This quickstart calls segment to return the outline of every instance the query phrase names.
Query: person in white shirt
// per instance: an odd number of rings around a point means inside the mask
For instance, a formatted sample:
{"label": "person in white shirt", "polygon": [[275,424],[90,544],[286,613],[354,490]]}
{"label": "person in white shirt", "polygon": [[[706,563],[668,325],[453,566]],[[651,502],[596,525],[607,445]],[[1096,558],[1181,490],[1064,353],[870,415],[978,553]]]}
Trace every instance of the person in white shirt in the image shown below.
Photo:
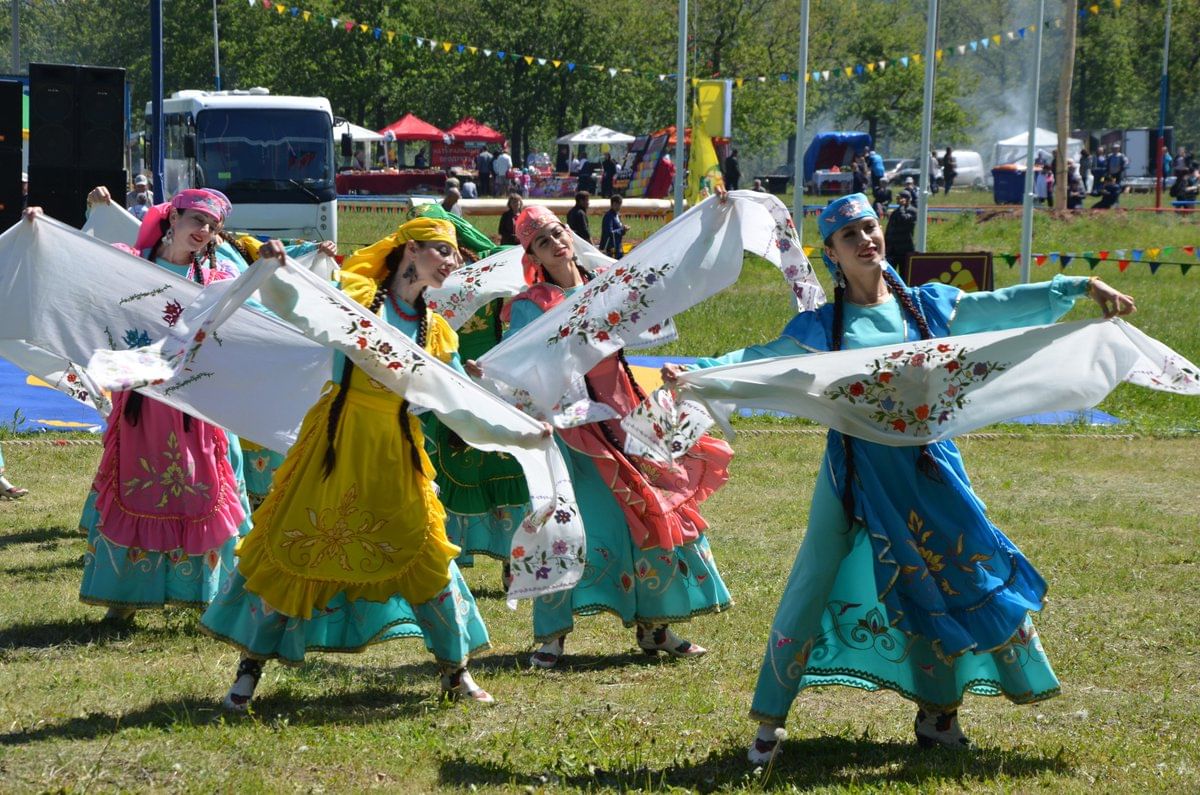
{"label": "person in white shirt", "polygon": [[502,196],[507,195],[508,191],[510,172],[512,168],[512,159],[506,148],[493,159],[493,171],[495,179],[494,190],[494,195]]}

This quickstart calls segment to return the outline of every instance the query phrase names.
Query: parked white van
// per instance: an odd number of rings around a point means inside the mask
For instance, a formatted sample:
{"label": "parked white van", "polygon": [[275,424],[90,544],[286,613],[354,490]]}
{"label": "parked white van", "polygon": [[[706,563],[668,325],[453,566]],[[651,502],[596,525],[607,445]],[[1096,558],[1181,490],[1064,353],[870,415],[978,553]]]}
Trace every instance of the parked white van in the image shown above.
{"label": "parked white van", "polygon": [[[968,186],[977,189],[982,189],[986,187],[988,173],[984,166],[981,155],[976,151],[954,149],[953,153],[956,163],[956,174],[954,186],[964,187]],[[945,149],[938,151],[937,155],[940,163],[945,154]]]}

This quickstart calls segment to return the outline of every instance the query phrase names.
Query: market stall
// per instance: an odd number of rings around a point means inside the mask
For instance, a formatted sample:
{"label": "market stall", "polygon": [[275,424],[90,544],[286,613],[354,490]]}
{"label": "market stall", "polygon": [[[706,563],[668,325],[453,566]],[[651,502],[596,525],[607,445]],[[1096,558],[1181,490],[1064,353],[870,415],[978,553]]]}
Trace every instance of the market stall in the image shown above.
{"label": "market stall", "polygon": [[465,117],[446,131],[448,137],[440,143],[433,144],[431,148],[431,164],[444,169],[457,168],[474,171],[476,157],[482,148],[490,145],[503,146],[507,140],[504,135],[471,117]]}
{"label": "market stall", "polygon": [[337,192],[342,195],[399,195],[416,193],[439,194],[443,192],[446,176],[440,168],[407,168],[397,167],[406,161],[406,143],[443,142],[448,139],[446,133],[411,113],[407,113],[396,121],[372,135],[377,136],[371,140],[387,144],[397,142],[399,150],[394,161],[389,154],[383,158],[384,168],[373,168],[380,160],[367,158],[364,162],[356,157],[355,164],[360,167],[339,174],[336,178]]}

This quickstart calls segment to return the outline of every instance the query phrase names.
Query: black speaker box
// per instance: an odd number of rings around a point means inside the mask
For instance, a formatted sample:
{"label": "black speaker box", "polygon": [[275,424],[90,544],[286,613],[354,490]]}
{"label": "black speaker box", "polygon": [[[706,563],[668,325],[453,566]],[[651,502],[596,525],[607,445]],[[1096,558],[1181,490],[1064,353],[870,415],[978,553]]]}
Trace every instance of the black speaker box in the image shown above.
{"label": "black speaker box", "polygon": [[124,160],[125,124],[124,70],[114,68],[30,63],[30,166],[91,168],[111,171],[121,168]]}
{"label": "black speaker box", "polygon": [[22,104],[23,88],[21,82],[0,80],[0,149],[15,148],[19,152],[22,147]]}
{"label": "black speaker box", "polygon": [[76,164],[76,139],[77,135],[76,106],[76,89],[78,66],[30,63],[30,136],[29,161],[31,169],[37,166],[70,168]]}
{"label": "black speaker box", "polygon": [[113,171],[121,168],[124,160],[125,132],[125,104],[124,87],[125,73],[123,69],[95,67],[80,67],[77,82],[78,163],[81,168]]}
{"label": "black speaker box", "polygon": [[22,198],[21,171],[22,152],[20,148],[0,146],[0,231],[7,229],[19,220],[23,204]]}

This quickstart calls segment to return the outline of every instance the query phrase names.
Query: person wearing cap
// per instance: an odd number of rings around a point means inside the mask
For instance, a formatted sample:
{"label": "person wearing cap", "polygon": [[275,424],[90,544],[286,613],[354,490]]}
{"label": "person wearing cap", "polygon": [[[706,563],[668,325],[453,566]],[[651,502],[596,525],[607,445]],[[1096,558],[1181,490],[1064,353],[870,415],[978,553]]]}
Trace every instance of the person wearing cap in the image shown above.
{"label": "person wearing cap", "polygon": [[[302,664],[308,651],[359,652],[376,643],[401,638],[422,638],[438,662],[442,694],[488,704],[494,700],[465,670],[470,654],[491,644],[474,600],[454,561],[460,550],[446,536],[444,509],[437,496],[421,427],[405,399],[381,387],[340,353],[333,364],[333,382],[304,418],[296,441],[276,474],[274,489],[255,513],[256,528],[239,543],[236,570],[201,618],[201,629],[243,652],[224,707],[241,712],[249,707],[266,659]],[[395,233],[349,256],[341,266],[341,290],[440,360],[460,370],[455,331],[424,304],[425,289],[442,283],[456,265],[457,238],[452,222],[423,216],[400,225]]]}
{"label": "person wearing cap", "polygon": [[[250,530],[250,511],[244,495],[238,437],[138,392],[114,392],[100,463],[81,514],[80,527],[88,536],[79,598],[84,603],[109,608],[105,619],[129,622],[138,609],[161,608],[171,604],[204,607],[217,593],[233,565],[236,540]],[[196,189],[181,191],[170,202],[151,207],[139,229],[135,247],[116,245],[176,275],[205,285],[236,276],[236,268],[216,255],[215,236],[232,208],[227,198],[216,190]],[[117,345],[130,348],[148,345],[160,329],[112,329]],[[173,323],[184,309],[175,302],[163,302],[164,322]],[[102,186],[88,194],[89,204],[112,201]],[[24,211],[30,222],[43,213],[38,206]],[[277,240],[267,245],[278,255],[283,249]]]}
{"label": "person wearing cap", "polygon": [[[585,530],[589,565],[577,586],[533,601],[533,632],[539,646],[530,659],[534,668],[553,669],[563,656],[566,635],[574,629],[574,616],[610,612],[627,627],[636,626],[637,645],[649,656],[662,652],[675,657],[697,657],[707,649],[675,635],[669,626],[697,615],[726,610],[732,603],[704,533],[707,527],[698,506],[727,481],[732,451],[726,443],[705,435],[670,470],[649,459],[624,454],[625,433],[617,419],[557,430],[556,437],[568,466]],[[518,217],[515,231],[526,253],[523,262],[529,288],[511,301],[509,334],[518,333],[592,279],[576,259],[574,239],[569,229],[545,206],[529,206]],[[620,350],[593,367],[585,377],[589,397],[625,417],[646,397]]]}
{"label": "person wearing cap", "polygon": [[[153,204],[153,198],[149,190],[149,179],[144,175],[140,174],[135,177],[132,190],[127,193],[125,204],[126,208],[132,212],[136,209],[144,207],[147,208]],[[144,209],[141,214],[144,215]]]}
{"label": "person wearing cap", "polygon": [[[747,753],[753,764],[767,763],[779,749],[788,712],[800,689],[837,683],[871,691],[890,689],[917,703],[914,735],[921,746],[969,747],[956,715],[964,694],[1002,695],[1019,704],[1056,696],[1060,688],[1028,613],[1041,609],[1047,585],[1035,568],[988,518],[985,506],[975,494],[952,440],[917,447],[890,447],[830,431],[815,487],[806,532],[770,630],[751,710],[760,727]],[[858,194],[832,201],[819,216],[824,261],[835,284],[834,301],[794,317],[777,340],[697,362],[701,368],[781,356],[887,345],[1052,322],[1064,315],[1080,297],[1091,296],[1109,317],[1134,312],[1133,300],[1096,279],[1058,274],[1050,281],[969,294],[938,281],[910,289],[889,264],[879,220],[866,196]],[[884,414],[895,411],[896,422],[920,420],[923,406],[906,415],[887,392],[873,397]],[[992,364],[952,358],[943,366],[963,371],[965,379],[983,378]],[[930,345],[911,366],[923,367],[925,358],[952,347]],[[667,367],[663,379],[671,381],[681,368]]]}

